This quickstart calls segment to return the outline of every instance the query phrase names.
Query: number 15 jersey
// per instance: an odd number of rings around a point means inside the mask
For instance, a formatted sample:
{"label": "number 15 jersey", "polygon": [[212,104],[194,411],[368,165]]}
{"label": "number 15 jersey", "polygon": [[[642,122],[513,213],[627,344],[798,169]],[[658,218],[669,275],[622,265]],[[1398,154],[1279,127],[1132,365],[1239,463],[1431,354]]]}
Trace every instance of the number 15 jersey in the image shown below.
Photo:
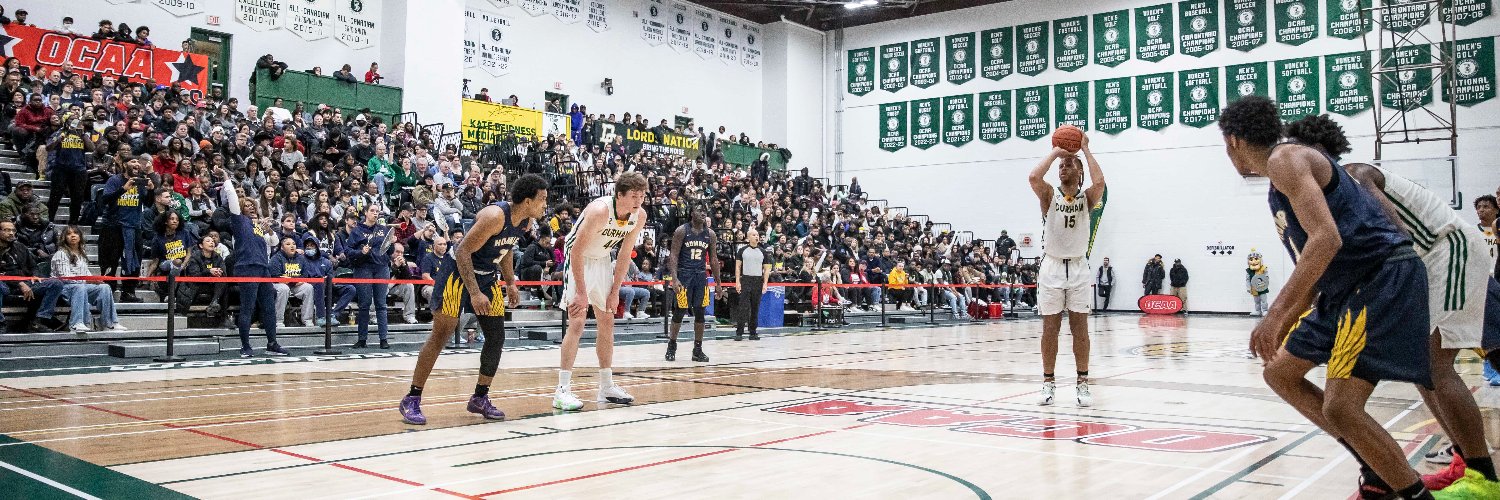
{"label": "number 15 jersey", "polygon": [[[611,253],[620,247],[624,239],[641,221],[637,220],[637,213],[630,213],[627,218],[622,220],[616,212],[616,202],[612,195],[595,199],[591,204],[606,203],[611,216],[600,228],[588,246],[580,249],[583,257],[587,259],[602,259],[609,258]],[[571,252],[574,245],[578,243],[580,234],[579,229],[583,228],[590,215],[586,207],[584,213],[574,225],[575,230],[568,234],[564,246],[564,252]]]}
{"label": "number 15 jersey", "polygon": [[1043,250],[1047,256],[1062,259],[1076,259],[1085,257],[1088,252],[1092,227],[1091,220],[1091,213],[1085,190],[1080,189],[1075,196],[1068,196],[1058,187],[1044,217]]}

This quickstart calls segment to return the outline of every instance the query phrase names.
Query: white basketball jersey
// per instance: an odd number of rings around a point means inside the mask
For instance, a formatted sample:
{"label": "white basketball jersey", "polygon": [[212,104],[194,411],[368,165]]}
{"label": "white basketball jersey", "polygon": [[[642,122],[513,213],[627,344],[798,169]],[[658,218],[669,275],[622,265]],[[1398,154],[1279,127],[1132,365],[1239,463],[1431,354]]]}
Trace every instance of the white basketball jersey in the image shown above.
{"label": "white basketball jersey", "polygon": [[1055,194],[1047,212],[1044,216],[1043,251],[1048,256],[1063,259],[1074,259],[1086,257],[1089,249],[1091,226],[1091,214],[1085,191],[1080,189],[1075,197],[1065,196],[1060,187]]}
{"label": "white basketball jersey", "polygon": [[1496,254],[1500,254],[1500,242],[1497,242],[1497,236],[1492,227],[1479,227],[1485,238],[1489,259],[1492,263],[1492,274],[1496,271],[1493,267],[1498,255]]}
{"label": "white basketball jersey", "polygon": [[1415,249],[1419,255],[1424,255],[1448,234],[1466,225],[1447,201],[1414,182],[1377,167],[1384,176],[1385,182],[1384,193],[1396,208],[1401,223],[1411,235]]}
{"label": "white basketball jersey", "polygon": [[[627,219],[621,220],[615,212],[615,201],[613,196],[604,196],[595,200],[590,204],[604,203],[608,204],[608,210],[612,215],[599,230],[587,247],[581,249],[582,257],[591,259],[608,258],[614,250],[620,247],[624,238],[640,223],[635,212],[630,214]],[[571,252],[573,246],[578,241],[579,231],[575,230],[568,235],[564,247],[564,252]],[[585,221],[589,218],[587,207],[574,226],[575,229],[584,227]]]}

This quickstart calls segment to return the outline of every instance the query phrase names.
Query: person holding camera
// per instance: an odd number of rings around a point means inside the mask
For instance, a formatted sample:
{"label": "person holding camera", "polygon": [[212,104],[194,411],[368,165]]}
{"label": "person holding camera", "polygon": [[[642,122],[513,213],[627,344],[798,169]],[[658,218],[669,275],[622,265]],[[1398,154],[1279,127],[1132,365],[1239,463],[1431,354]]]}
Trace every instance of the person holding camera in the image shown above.
{"label": "person holding camera", "polygon": [[85,126],[78,118],[74,117],[66,121],[66,127],[47,144],[47,151],[56,151],[48,176],[52,187],[47,204],[49,217],[55,215],[64,195],[68,196],[70,212],[68,218],[68,225],[77,225],[84,201],[88,199],[87,188],[87,169],[86,152],[94,150],[95,146]]}
{"label": "person holding camera", "polygon": [[[124,277],[135,277],[139,275],[139,229],[142,218],[141,193],[150,191],[155,185],[142,173],[142,159],[131,159],[124,164],[123,169],[111,177],[106,183],[99,203],[104,207],[103,214],[98,226],[100,230],[99,244],[101,273],[107,276],[117,273]],[[121,295],[118,302],[124,303],[141,302],[135,295],[138,280],[130,279],[120,282]]]}
{"label": "person holding camera", "polygon": [[[381,210],[379,204],[365,206],[362,222],[353,228],[346,249],[346,257],[353,272],[353,277],[361,279],[389,280],[391,276],[391,258],[397,238],[393,227],[380,223]],[[390,286],[385,283],[356,284],[358,339],[352,348],[366,348],[372,309],[377,323],[380,349],[389,349],[388,336],[387,298]]]}

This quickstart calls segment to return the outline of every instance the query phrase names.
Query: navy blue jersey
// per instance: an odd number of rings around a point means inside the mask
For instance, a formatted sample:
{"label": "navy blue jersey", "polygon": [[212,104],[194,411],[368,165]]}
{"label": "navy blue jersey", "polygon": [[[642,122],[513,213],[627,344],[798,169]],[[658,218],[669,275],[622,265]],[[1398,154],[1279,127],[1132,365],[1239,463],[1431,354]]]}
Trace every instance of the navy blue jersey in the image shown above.
{"label": "navy blue jersey", "polygon": [[529,224],[524,224],[520,226],[513,225],[511,221],[512,205],[508,202],[500,201],[492,204],[501,208],[502,212],[502,228],[486,240],[485,244],[471,255],[471,260],[475,274],[491,274],[499,271],[501,262],[512,252],[520,240],[526,233]]}
{"label": "navy blue jersey", "polygon": [[[357,225],[351,233],[346,248],[346,256],[352,268],[378,271],[382,269],[389,269],[395,241],[394,228],[379,224],[367,226],[361,223]],[[367,244],[372,247],[367,255],[363,250],[363,246]]]}
{"label": "navy blue jersey", "polygon": [[685,280],[696,278],[701,279],[706,277],[706,259],[712,250],[711,243],[711,229],[706,227],[700,231],[695,231],[690,223],[683,226],[683,236],[681,248],[677,256],[677,279]]}
{"label": "navy blue jersey", "polygon": [[[1342,241],[1342,245],[1316,284],[1317,291],[1325,294],[1340,295],[1352,290],[1369,274],[1380,267],[1397,250],[1411,244],[1410,239],[1390,220],[1377,200],[1356,184],[1353,178],[1330,157],[1324,154],[1331,167],[1330,181],[1323,188],[1325,199]],[[1308,237],[1288,198],[1273,186],[1269,190],[1269,204],[1281,239],[1295,261],[1299,258]],[[1299,144],[1292,147],[1306,147]]]}
{"label": "navy blue jersey", "polygon": [[238,277],[265,277],[270,276],[268,249],[262,231],[249,217],[241,214],[231,216],[231,232],[234,238],[233,256],[235,257],[232,274]]}

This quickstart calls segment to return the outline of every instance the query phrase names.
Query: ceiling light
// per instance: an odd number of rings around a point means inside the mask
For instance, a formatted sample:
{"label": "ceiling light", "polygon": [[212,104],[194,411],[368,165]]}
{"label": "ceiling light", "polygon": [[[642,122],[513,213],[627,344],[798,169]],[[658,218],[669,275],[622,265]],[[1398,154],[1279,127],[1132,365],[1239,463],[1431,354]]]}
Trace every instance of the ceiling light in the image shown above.
{"label": "ceiling light", "polygon": [[873,6],[878,4],[880,2],[877,0],[862,0],[859,5],[866,6]]}
{"label": "ceiling light", "polygon": [[852,10],[860,8],[862,5],[860,1],[856,0],[857,1],[851,1],[844,4],[844,7],[848,10]]}

